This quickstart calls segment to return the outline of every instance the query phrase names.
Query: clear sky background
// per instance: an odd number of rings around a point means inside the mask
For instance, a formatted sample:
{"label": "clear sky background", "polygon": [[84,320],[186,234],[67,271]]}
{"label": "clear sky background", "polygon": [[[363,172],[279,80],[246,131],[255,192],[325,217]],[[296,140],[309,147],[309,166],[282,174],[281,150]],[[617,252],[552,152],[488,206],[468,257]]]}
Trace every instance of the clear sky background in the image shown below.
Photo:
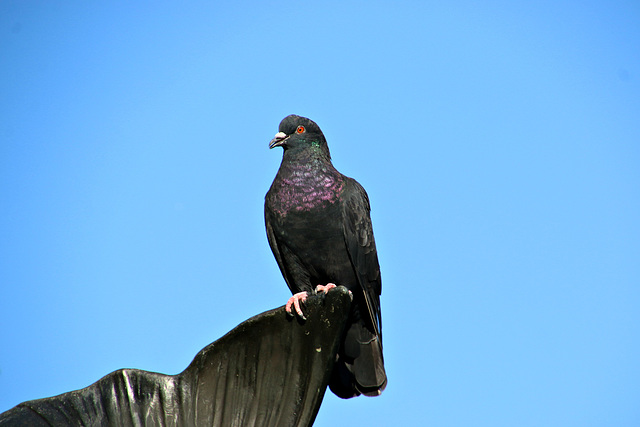
{"label": "clear sky background", "polygon": [[283,304],[290,295],[268,246],[263,223],[263,200],[283,155],[266,147],[284,116],[294,113],[315,119],[327,137],[336,168],[359,181],[369,193],[383,279],[382,310],[388,387],[381,397],[340,400],[328,391],[315,425],[542,426],[639,426],[640,418],[640,5],[637,1],[317,2],[60,2],[2,0],[0,10],[0,413],[25,400],[47,397],[87,386],[113,370],[127,367],[174,374],[184,370],[198,351],[249,317]]}

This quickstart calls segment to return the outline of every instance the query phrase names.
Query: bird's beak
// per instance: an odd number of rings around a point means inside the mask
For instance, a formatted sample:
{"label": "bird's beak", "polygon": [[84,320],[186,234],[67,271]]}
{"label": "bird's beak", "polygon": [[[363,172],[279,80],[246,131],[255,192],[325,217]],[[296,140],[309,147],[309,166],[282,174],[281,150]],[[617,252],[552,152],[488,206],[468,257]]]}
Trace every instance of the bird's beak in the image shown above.
{"label": "bird's beak", "polygon": [[272,140],[270,141],[269,146],[270,149],[276,147],[283,145],[285,141],[288,137],[284,132],[278,132]]}

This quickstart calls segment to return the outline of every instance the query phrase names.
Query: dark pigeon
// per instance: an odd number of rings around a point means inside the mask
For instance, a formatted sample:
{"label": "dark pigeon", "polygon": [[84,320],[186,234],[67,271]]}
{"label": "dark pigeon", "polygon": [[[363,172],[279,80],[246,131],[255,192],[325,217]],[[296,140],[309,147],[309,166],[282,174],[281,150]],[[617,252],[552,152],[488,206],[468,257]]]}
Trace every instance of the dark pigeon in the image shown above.
{"label": "dark pigeon", "polygon": [[287,284],[294,295],[287,304],[287,311],[291,313],[293,308],[303,318],[301,307],[308,293],[327,292],[336,285],[345,286],[353,294],[353,302],[344,338],[340,348],[330,383],[331,390],[342,399],[360,395],[377,396],[385,389],[387,380],[383,362],[380,307],[381,277],[370,216],[370,204],[364,188],[355,180],[341,174],[333,166],[325,137],[316,123],[307,118],[291,115],[283,119],[279,126],[279,131],[268,147],[284,147],[283,159],[277,174],[265,198],[265,219],[268,241]]}

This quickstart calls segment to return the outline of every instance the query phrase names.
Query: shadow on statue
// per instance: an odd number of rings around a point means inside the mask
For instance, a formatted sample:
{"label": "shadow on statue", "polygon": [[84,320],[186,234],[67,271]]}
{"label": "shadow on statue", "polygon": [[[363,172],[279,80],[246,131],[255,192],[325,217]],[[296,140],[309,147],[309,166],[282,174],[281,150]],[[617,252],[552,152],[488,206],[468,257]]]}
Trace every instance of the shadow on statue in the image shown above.
{"label": "shadow on statue", "polygon": [[121,369],[105,376],[89,387],[48,398],[24,402],[0,415],[0,426],[51,426],[80,425],[155,426],[312,426],[324,396],[351,304],[351,298],[346,288],[340,287],[326,294],[311,296],[306,300],[306,322],[287,315],[283,307],[268,311],[245,321],[221,338],[200,351],[189,366],[181,373],[173,376],[133,369]]}

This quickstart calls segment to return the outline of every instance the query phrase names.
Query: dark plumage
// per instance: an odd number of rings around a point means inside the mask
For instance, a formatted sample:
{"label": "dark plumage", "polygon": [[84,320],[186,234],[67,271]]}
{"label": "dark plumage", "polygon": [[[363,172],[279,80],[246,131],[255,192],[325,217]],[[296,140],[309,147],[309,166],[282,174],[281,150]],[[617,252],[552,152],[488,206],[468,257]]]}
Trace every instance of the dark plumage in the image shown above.
{"label": "dark plumage", "polygon": [[[277,174],[265,198],[265,222],[269,243],[283,275],[292,293],[306,292],[313,293],[317,285],[333,283],[347,287],[353,293],[353,302],[349,320],[330,384],[331,391],[344,399],[363,394],[371,396],[379,395],[385,387],[387,380],[383,362],[380,307],[381,279],[370,215],[370,207],[367,193],[357,181],[341,174],[333,167],[325,137],[316,123],[304,117],[290,115],[283,119],[275,138],[271,141],[269,147],[283,146],[283,159]],[[287,306],[288,310],[295,295]]]}

